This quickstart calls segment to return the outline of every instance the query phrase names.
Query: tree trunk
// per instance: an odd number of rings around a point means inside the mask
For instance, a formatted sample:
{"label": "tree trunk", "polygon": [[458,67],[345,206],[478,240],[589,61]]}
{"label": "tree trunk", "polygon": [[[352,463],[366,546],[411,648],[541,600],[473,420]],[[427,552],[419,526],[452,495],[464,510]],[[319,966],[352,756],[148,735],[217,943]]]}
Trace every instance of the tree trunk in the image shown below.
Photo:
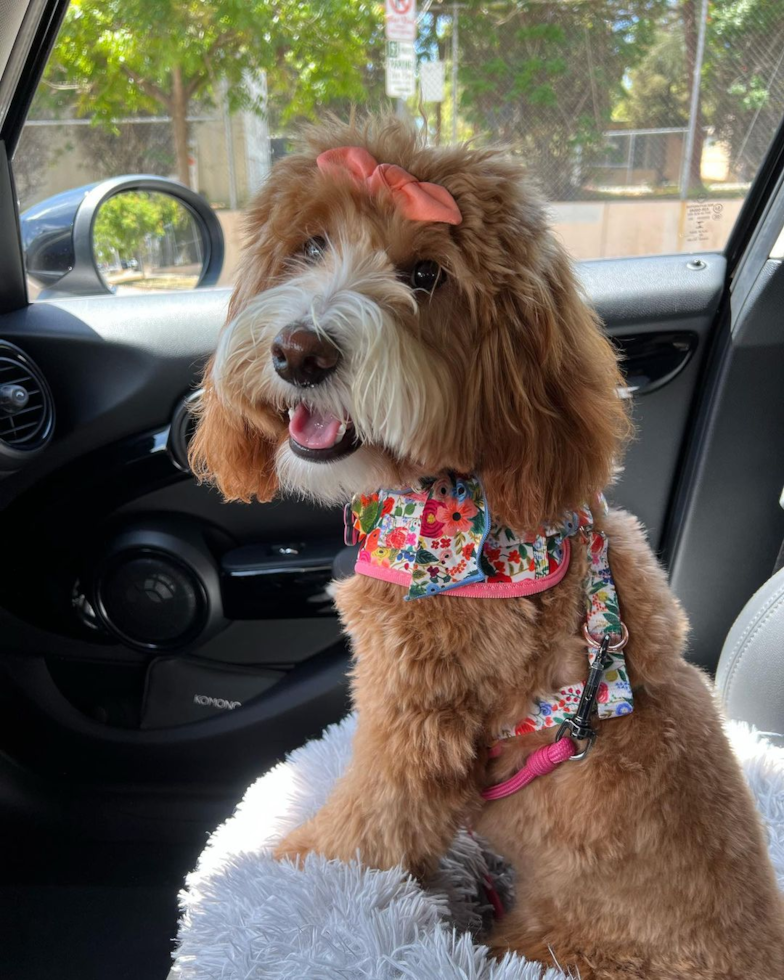
{"label": "tree trunk", "polygon": [[[687,75],[687,89],[690,98],[693,90],[696,62],[699,29],[698,20],[699,0],[683,0],[682,7]],[[696,190],[700,192],[704,189],[701,176],[701,166],[704,138],[701,97],[697,101],[696,114],[696,122],[692,155],[689,164],[688,191]]]}
{"label": "tree trunk", "polygon": [[[436,122],[435,143],[436,147],[441,145],[443,118],[443,103],[439,101],[436,105]],[[437,52],[439,61],[443,62],[444,58],[443,44],[437,42]],[[437,15],[434,19],[434,30],[436,38],[438,37],[439,25],[439,19]]]}
{"label": "tree trunk", "polygon": [[170,110],[177,167],[177,176],[181,182],[190,187],[190,179],[187,112],[188,108],[188,101],[183,84],[181,68],[177,66],[172,69],[172,83],[170,103]]}

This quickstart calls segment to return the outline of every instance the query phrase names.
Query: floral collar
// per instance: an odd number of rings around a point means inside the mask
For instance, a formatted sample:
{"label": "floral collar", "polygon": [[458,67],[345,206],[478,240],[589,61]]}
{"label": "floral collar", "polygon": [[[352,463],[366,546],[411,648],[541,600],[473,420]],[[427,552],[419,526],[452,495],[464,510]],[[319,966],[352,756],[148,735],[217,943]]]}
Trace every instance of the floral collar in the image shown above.
{"label": "floral collar", "polygon": [[570,551],[569,538],[581,528],[593,523],[588,508],[570,514],[557,526],[543,528],[521,537],[505,526],[493,522],[479,478],[448,475],[426,481],[419,491],[384,490],[354,499],[352,506],[353,543],[361,542],[355,572],[406,586],[410,600],[447,592],[465,597],[509,598],[542,592],[561,581],[568,568]]}
{"label": "floral collar", "polygon": [[[572,540],[578,537],[588,546],[589,570],[585,586],[586,608],[585,632],[590,664],[594,661],[599,640],[606,634],[623,639],[610,647],[610,660],[598,693],[598,717],[608,718],[631,713],[633,701],[623,650],[626,632],[620,617],[618,598],[609,563],[607,535],[595,529],[591,510],[586,506],[566,515],[561,521],[521,536],[505,526],[493,522],[480,479],[474,476],[448,475],[424,481],[420,490],[383,490],[356,498],[346,510],[347,544],[360,543],[355,572],[407,587],[409,600],[444,594],[457,598],[510,598],[527,596],[547,590],[562,580],[569,567]],[[497,739],[505,739],[540,729],[558,726],[576,711],[584,686],[580,681],[550,695],[535,700],[527,717],[499,731]],[[598,497],[598,506],[606,511],[604,497]]]}

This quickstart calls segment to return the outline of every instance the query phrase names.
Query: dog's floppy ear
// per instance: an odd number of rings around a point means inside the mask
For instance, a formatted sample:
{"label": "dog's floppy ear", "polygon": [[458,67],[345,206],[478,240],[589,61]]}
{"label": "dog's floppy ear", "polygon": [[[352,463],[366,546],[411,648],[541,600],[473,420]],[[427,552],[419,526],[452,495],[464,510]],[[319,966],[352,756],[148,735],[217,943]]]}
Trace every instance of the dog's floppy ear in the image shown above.
{"label": "dog's floppy ear", "polygon": [[485,445],[480,470],[494,519],[519,531],[533,530],[544,521],[557,520],[565,511],[587,503],[610,483],[623,442],[631,432],[625,404],[618,394],[622,381],[615,351],[594,313],[583,300],[568,258],[560,244],[548,234],[536,248],[538,261],[532,270],[529,257],[520,267],[519,285],[506,292],[498,326],[482,344],[485,383]]}
{"label": "dog's floppy ear", "polygon": [[211,379],[212,364],[210,363],[204,373],[204,391],[195,410],[197,427],[189,448],[189,463],[197,480],[214,483],[226,499],[247,502],[255,499],[265,503],[273,498],[278,488],[275,466],[275,456],[280,440],[280,422],[271,410],[245,405],[241,412],[224,402],[218,397]]}
{"label": "dog's floppy ear", "polygon": [[[281,418],[263,404],[250,404],[242,395],[241,386],[229,385],[229,392],[216,390],[213,357],[203,372],[203,394],[194,410],[198,424],[189,448],[189,461],[194,475],[201,481],[214,483],[226,499],[248,502],[254,499],[264,502],[273,498],[278,489],[275,456],[282,438]],[[276,166],[261,192],[251,206],[244,221],[244,244],[224,331],[251,301],[273,281],[283,259],[287,245],[284,229],[269,229],[275,202],[289,182],[296,189],[297,172],[306,167],[301,158],[293,158]]]}

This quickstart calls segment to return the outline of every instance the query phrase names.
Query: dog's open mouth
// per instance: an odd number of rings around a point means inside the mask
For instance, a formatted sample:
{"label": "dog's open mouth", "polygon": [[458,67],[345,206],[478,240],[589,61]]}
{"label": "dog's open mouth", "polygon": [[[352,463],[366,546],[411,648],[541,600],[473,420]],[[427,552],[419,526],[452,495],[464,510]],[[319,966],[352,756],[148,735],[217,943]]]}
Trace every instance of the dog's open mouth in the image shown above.
{"label": "dog's open mouth", "polygon": [[327,413],[322,413],[301,403],[289,412],[289,444],[292,452],[301,458],[315,462],[331,462],[347,456],[359,448],[359,441],[351,421],[339,418]]}

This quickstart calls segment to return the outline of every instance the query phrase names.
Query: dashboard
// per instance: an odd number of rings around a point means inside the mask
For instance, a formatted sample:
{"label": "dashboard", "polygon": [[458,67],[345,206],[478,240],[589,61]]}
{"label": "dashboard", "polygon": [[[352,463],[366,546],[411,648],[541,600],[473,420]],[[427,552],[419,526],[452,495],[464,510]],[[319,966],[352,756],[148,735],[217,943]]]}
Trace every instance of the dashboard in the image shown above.
{"label": "dashboard", "polygon": [[[225,318],[230,290],[209,288],[168,294],[90,297],[47,301],[0,317],[0,337],[30,382],[7,371],[7,392],[0,377],[0,527],[4,547],[0,573],[0,665],[8,682],[2,694],[10,755],[54,773],[72,772],[79,780],[237,783],[346,713],[349,656],[327,589],[335,558],[344,552],[342,513],[287,498],[263,505],[225,504],[215,490],[197,484],[187,470],[188,408],[197,395],[200,373]],[[692,271],[681,256],[635,261],[632,280],[627,262],[582,264],[583,283],[624,356],[626,378],[645,437],[630,447],[623,480],[613,494],[646,522],[654,547],[661,531],[709,326],[723,285],[724,261],[714,256],[701,272]],[[25,384],[31,426],[13,409]],[[19,434],[36,431],[24,448]]]}
{"label": "dashboard", "polygon": [[310,660],[331,650],[346,661],[339,626],[327,589],[335,556],[343,549],[342,514],[289,500],[261,506],[224,503],[214,489],[196,484],[187,467],[187,443],[192,426],[190,411],[205,355],[213,347],[229,295],[225,290],[204,290],[189,296],[177,295],[168,318],[160,315],[161,298],[157,298],[154,330],[135,307],[133,323],[112,316],[105,331],[93,329],[83,314],[91,312],[100,319],[123,310],[115,298],[79,302],[80,317],[52,304],[31,307],[6,321],[0,349],[0,518],[6,559],[0,569],[0,633],[19,683],[32,691],[45,669],[51,694],[89,723],[127,732],[172,730],[230,713],[275,687]]}

